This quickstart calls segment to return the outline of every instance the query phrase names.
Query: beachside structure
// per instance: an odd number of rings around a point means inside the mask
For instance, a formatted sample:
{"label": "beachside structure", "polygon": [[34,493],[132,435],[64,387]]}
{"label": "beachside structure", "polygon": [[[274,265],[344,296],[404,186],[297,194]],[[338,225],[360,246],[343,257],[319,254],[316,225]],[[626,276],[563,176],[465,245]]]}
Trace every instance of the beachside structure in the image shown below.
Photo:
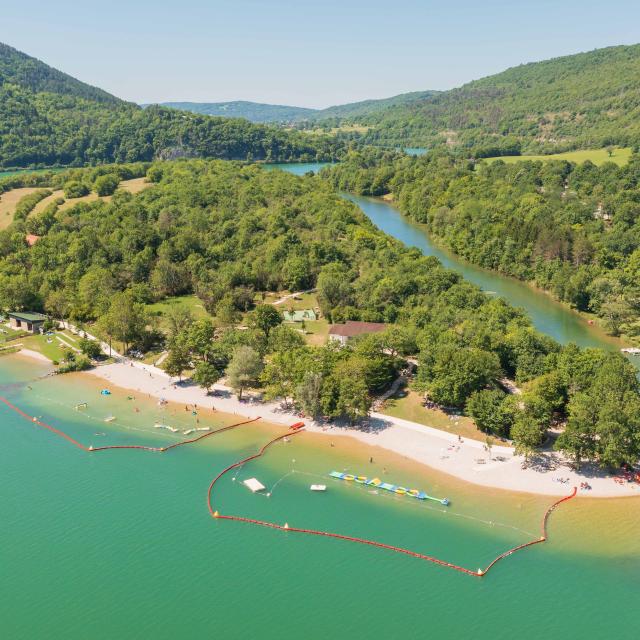
{"label": "beachside structure", "polygon": [[317,313],[312,309],[306,309],[302,310],[287,311],[283,312],[283,318],[285,322],[294,322],[313,321],[317,320]]}
{"label": "beachside structure", "polygon": [[350,339],[362,335],[381,332],[385,329],[387,325],[383,323],[378,323],[358,321],[348,321],[345,323],[332,325],[329,330],[329,339],[339,342],[343,345],[346,345]]}
{"label": "beachside structure", "polygon": [[266,488],[260,481],[255,478],[250,478],[243,481],[243,484],[246,486],[254,493],[262,491]]}
{"label": "beachside structure", "polygon": [[39,333],[44,323],[47,319],[46,315],[34,312],[13,312],[8,314],[10,324],[11,328],[25,330],[32,333]]}

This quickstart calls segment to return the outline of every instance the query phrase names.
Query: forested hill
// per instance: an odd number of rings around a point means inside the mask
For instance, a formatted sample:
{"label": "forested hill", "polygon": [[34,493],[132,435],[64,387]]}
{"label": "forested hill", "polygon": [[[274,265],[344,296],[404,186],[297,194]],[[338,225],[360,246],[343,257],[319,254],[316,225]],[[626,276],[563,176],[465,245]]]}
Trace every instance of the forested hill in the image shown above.
{"label": "forested hill", "polygon": [[61,95],[78,97],[100,102],[116,104],[124,102],[99,88],[93,87],[47,65],[39,60],[0,42],[0,85],[13,84],[35,93],[44,92]]}
{"label": "forested hill", "polygon": [[324,136],[314,136],[251,123],[245,120],[204,116],[158,107],[143,109],[81,82],[5,45],[0,45],[0,168],[14,168],[61,165],[76,166],[114,162],[150,161],[157,158],[202,157],[283,161],[294,160],[326,160],[336,157],[340,144]]}
{"label": "forested hill", "polygon": [[358,118],[376,114],[378,116],[386,110],[392,107],[403,107],[418,101],[428,99],[440,93],[436,91],[429,90],[425,91],[413,92],[397,95],[389,98],[377,99],[373,99],[333,106],[321,110],[315,113],[314,120],[325,120],[335,118]]}
{"label": "forested hill", "polygon": [[316,113],[315,109],[291,106],[266,104],[247,101],[232,101],[230,102],[204,103],[196,102],[162,102],[160,106],[187,111],[203,115],[244,118],[255,123],[263,123],[288,122],[311,117]]}
{"label": "forested hill", "polygon": [[332,106],[324,109],[316,109],[291,106],[275,105],[244,101],[221,102],[217,103],[183,102],[162,102],[160,106],[188,111],[199,114],[217,116],[240,117],[256,123],[307,123],[313,128],[318,120],[324,124],[330,125],[332,121],[366,116],[371,114],[380,112],[393,106],[403,105],[435,95],[437,91],[422,91],[403,94],[383,99],[372,99]]}
{"label": "forested hill", "polygon": [[550,152],[614,144],[628,146],[640,143],[640,45],[612,47],[518,66],[495,75],[471,82],[459,88],[355,118],[357,122],[371,127],[365,137],[366,141],[379,144],[433,147],[438,144],[471,149],[479,156],[526,152]]}

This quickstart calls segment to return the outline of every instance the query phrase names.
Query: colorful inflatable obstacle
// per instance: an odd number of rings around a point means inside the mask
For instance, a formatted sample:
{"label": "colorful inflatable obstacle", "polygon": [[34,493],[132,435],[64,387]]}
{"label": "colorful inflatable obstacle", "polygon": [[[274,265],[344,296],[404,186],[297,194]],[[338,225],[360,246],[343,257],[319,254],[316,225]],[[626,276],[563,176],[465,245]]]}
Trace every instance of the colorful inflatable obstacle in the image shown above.
{"label": "colorful inflatable obstacle", "polygon": [[422,491],[415,489],[409,489],[405,487],[381,481],[379,478],[369,478],[360,475],[358,476],[351,474],[332,471],[329,475],[333,478],[377,488],[399,495],[403,495],[421,500],[429,500],[437,502],[447,507],[451,502],[446,498],[441,499],[433,497]]}

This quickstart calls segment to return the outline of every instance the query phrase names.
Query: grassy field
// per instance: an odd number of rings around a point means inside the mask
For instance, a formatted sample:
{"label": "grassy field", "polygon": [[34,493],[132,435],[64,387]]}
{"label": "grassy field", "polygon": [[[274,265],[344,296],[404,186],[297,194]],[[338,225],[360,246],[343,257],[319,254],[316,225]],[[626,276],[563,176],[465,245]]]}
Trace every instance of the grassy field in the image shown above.
{"label": "grassy field", "polygon": [[[315,321],[311,320],[305,321],[305,339],[308,344],[317,346],[322,345],[326,342],[330,325],[326,319],[321,318]],[[314,292],[297,295],[295,298],[290,298],[283,303],[275,306],[281,313],[294,310],[317,309],[318,305],[317,296]],[[264,303],[271,304],[277,300],[288,294],[288,292],[279,292],[275,293],[269,293],[265,296]],[[286,325],[296,329],[302,329],[302,323],[294,322],[296,323],[285,323]]]}
{"label": "grassy field", "polygon": [[78,204],[82,202],[90,203],[102,199],[94,192],[92,192],[87,195],[82,197],[65,200],[66,201],[59,206],[58,211],[63,211],[69,209]]}
{"label": "grassy field", "polygon": [[464,416],[450,416],[440,410],[428,409],[423,406],[421,396],[413,391],[402,390],[387,401],[380,413],[421,424],[464,437],[484,442],[487,435],[478,430],[471,418]]}
{"label": "grassy field", "polygon": [[51,195],[38,202],[32,211],[29,215],[32,216],[36,215],[43,211],[49,204],[59,198],[64,199],[64,192],[61,190],[55,190]]}
{"label": "grassy field", "polygon": [[160,329],[167,329],[168,325],[166,316],[170,309],[182,306],[189,309],[195,319],[211,317],[207,312],[204,307],[201,300],[196,295],[187,295],[168,298],[159,302],[147,305],[147,310],[153,315],[159,318]]}
{"label": "grassy field", "polygon": [[3,324],[0,328],[0,347],[4,346],[13,342],[20,342],[19,338],[24,335],[26,335],[24,331],[20,330],[15,330]]}
{"label": "grassy field", "polygon": [[58,339],[55,335],[59,335],[70,344],[75,344],[61,334],[56,333],[54,336],[40,335],[31,335],[18,341],[23,343],[25,348],[41,353],[46,357],[53,361],[61,362],[64,357],[64,351],[69,348]]}
{"label": "grassy field", "polygon": [[[276,307],[282,312],[288,311],[292,309],[295,310],[316,309],[318,306],[317,297],[315,293],[306,293],[295,296],[295,298],[290,298]],[[272,302],[286,295],[286,293],[279,293],[272,297],[264,299],[266,303]]]}
{"label": "grassy field", "polygon": [[40,189],[36,187],[28,187],[26,188],[22,188],[14,189],[0,195],[0,230],[9,226],[13,220],[16,204],[25,196]]}
{"label": "grassy field", "polygon": [[122,181],[118,187],[133,194],[136,194],[150,186],[153,183],[147,182],[146,177],[142,177],[129,180]]}
{"label": "grassy field", "polygon": [[354,124],[346,124],[339,127],[334,127],[328,130],[325,130],[319,127],[311,129],[305,130],[305,132],[314,135],[335,135],[342,132],[345,133],[354,132],[364,134],[371,128],[369,126]]}
{"label": "grassy field", "polygon": [[631,156],[631,148],[617,148],[613,151],[613,155],[609,157],[607,150],[603,149],[581,150],[549,155],[540,155],[506,156],[490,158],[485,159],[489,162],[498,160],[502,160],[506,163],[511,163],[529,160],[534,161],[561,160],[565,160],[577,163],[582,163],[589,160],[596,165],[600,165],[606,162],[613,162],[621,166],[627,164]]}
{"label": "grassy field", "polygon": [[[113,196],[107,196],[100,198],[97,194],[93,192],[83,197],[67,200],[65,199],[63,190],[56,190],[49,196],[38,203],[30,215],[36,215],[42,212],[51,203],[60,197],[66,201],[59,207],[60,212],[72,207],[81,202],[94,202],[100,199],[106,202],[110,201]],[[144,177],[120,182],[119,188],[134,194],[138,193],[151,185]]]}
{"label": "grassy field", "polygon": [[[308,345],[319,346],[325,344],[327,340],[330,325],[326,319],[321,319],[314,321],[305,321],[305,329],[306,333],[304,337]],[[288,326],[293,326],[301,328],[301,323],[287,323]]]}

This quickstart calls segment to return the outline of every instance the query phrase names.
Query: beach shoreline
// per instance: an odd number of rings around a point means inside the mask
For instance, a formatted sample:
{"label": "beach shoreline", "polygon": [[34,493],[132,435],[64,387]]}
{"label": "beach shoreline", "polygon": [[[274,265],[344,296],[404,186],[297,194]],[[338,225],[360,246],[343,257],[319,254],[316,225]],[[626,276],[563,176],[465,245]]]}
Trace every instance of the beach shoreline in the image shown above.
{"label": "beach shoreline", "polygon": [[[550,460],[552,467],[544,468],[540,465],[522,468],[523,458],[508,447],[492,446],[490,455],[483,443],[469,439],[459,439],[456,435],[415,423],[374,412],[371,416],[369,430],[321,424],[305,419],[306,430],[329,437],[347,437],[365,444],[390,451],[412,461],[467,482],[484,487],[538,495],[563,496],[582,482],[587,482],[592,488],[588,491],[579,491],[580,496],[592,498],[614,498],[640,496],[640,486],[634,483],[617,484],[612,477],[586,466],[582,473],[575,472],[555,453]],[[209,395],[200,387],[171,378],[159,368],[132,361],[98,366],[87,373],[119,388],[146,394],[170,402],[201,407],[248,418],[261,417],[266,423],[289,426],[301,419],[297,415],[282,409],[278,403],[265,403],[249,398],[241,403],[226,386],[218,384],[213,386],[213,395]]]}
{"label": "beach shoreline", "polygon": [[[574,472],[559,454],[545,454],[549,466],[537,464],[522,468],[524,458],[515,454],[513,448],[494,445],[489,453],[482,442],[458,436],[441,430],[373,411],[370,415],[369,430],[317,423],[304,418],[306,431],[334,438],[346,437],[354,441],[391,452],[410,461],[460,480],[482,487],[543,496],[563,496],[585,481],[592,487],[589,491],[578,491],[582,498],[609,498],[640,497],[640,485],[633,483],[616,483],[613,476],[607,475],[592,466],[585,466],[581,473]],[[228,387],[217,383],[212,389],[214,395],[209,395],[200,387],[170,377],[160,368],[134,361],[118,361],[83,372],[121,389],[141,393],[173,403],[196,406],[243,418],[261,418],[268,424],[289,426],[301,419],[293,413],[285,410],[277,403],[266,403],[248,397],[240,403]],[[18,354],[44,362],[50,362],[43,354],[23,348]]]}

